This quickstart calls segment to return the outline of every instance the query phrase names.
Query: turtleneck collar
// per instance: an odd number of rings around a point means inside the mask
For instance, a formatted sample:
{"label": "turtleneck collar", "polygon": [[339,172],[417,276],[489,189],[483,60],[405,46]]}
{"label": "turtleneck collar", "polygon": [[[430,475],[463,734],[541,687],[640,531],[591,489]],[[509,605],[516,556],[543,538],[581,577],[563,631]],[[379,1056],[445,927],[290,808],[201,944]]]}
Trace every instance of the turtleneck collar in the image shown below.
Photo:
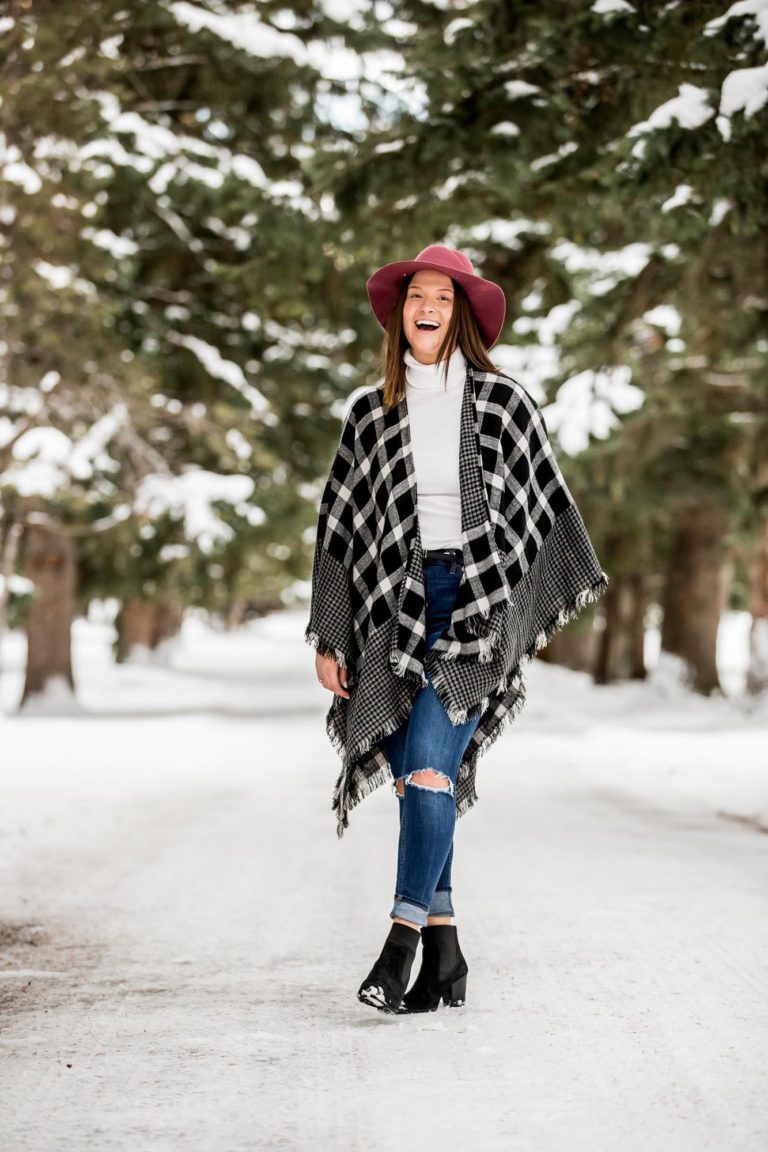
{"label": "turtleneck collar", "polygon": [[421,391],[448,391],[464,385],[466,377],[466,360],[458,344],[448,361],[448,371],[447,388],[445,378],[445,361],[433,364],[423,364],[416,360],[409,347],[404,352],[404,360],[406,367],[406,382],[409,387]]}

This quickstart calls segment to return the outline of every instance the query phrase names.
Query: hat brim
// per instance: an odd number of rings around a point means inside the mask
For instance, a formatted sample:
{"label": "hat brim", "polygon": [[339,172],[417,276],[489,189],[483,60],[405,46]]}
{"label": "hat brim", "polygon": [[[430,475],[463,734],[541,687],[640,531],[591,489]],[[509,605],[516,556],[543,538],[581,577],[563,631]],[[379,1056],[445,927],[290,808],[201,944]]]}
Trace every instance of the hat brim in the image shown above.
{"label": "hat brim", "polygon": [[499,338],[503,326],[506,310],[506,300],[501,286],[472,273],[464,273],[437,261],[423,260],[404,260],[382,266],[367,280],[366,287],[373,312],[380,325],[385,329],[392,310],[397,301],[403,278],[413,272],[429,269],[441,272],[460,284],[468,296],[485,348],[491,348]]}

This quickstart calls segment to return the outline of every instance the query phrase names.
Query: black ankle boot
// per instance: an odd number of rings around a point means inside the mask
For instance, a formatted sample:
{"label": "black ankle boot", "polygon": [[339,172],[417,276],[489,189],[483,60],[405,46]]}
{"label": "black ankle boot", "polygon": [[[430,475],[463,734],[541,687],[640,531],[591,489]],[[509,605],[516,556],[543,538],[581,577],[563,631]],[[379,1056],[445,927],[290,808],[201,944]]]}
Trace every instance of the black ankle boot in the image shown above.
{"label": "black ankle boot", "polygon": [[454,1007],[463,1005],[465,1001],[468,966],[459,946],[456,925],[426,925],[421,932],[423,949],[421,968],[413,985],[403,997],[398,1012],[403,1013],[435,1011],[441,999],[445,1005]]}
{"label": "black ankle boot", "polygon": [[393,923],[380,955],[358,991],[358,998],[363,1002],[387,1012],[396,1012],[407,986],[420,935],[419,930],[399,923]]}

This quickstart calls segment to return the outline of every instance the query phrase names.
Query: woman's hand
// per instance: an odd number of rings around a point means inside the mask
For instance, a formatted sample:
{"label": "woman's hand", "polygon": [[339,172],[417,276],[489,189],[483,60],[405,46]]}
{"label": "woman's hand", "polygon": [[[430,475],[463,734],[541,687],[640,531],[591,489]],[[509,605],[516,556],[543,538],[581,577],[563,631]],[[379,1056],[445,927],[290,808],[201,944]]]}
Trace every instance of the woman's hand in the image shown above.
{"label": "woman's hand", "polygon": [[342,666],[333,658],[316,654],[316,670],[319,682],[326,688],[334,693],[349,699],[347,669]]}

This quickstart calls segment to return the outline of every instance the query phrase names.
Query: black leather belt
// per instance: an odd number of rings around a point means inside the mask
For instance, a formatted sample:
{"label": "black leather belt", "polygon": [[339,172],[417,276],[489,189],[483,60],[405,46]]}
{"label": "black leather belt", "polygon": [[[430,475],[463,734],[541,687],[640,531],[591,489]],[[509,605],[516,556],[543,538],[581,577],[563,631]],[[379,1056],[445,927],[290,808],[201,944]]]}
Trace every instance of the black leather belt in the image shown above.
{"label": "black leather belt", "polygon": [[432,549],[424,550],[423,555],[425,561],[436,560],[452,560],[461,562],[463,559],[463,550],[460,548],[444,548],[442,549]]}

